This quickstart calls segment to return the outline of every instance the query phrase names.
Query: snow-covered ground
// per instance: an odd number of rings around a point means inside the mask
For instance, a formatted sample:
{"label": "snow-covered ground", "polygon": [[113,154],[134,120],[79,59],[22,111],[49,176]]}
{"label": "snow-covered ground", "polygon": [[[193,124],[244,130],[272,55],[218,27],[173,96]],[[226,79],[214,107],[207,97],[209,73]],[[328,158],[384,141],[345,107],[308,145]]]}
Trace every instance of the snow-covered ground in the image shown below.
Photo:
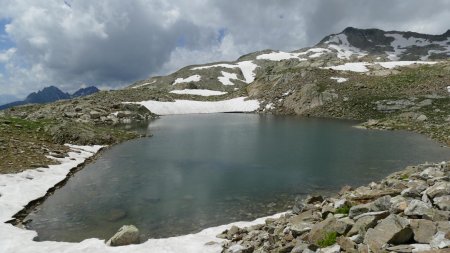
{"label": "snow-covered ground", "polygon": [[339,83],[342,83],[347,81],[348,79],[347,78],[339,77],[330,77],[330,79],[335,80]]}
{"label": "snow-covered ground", "polygon": [[391,69],[397,67],[406,66],[414,64],[435,64],[438,62],[420,61],[392,61],[390,62],[376,62],[372,63],[364,62],[354,62],[346,63],[342,65],[333,66],[329,67],[324,67],[324,69],[331,69],[341,71],[345,71],[360,72],[360,73],[364,72],[368,72],[370,70],[366,67],[376,64],[380,64],[379,65],[384,68]]}
{"label": "snow-covered ground", "polygon": [[370,65],[370,63],[366,62],[352,62],[350,63],[346,63],[342,65],[333,66],[329,67],[325,67],[325,69],[331,69],[341,71],[363,72],[366,72],[370,70],[365,66]]}
{"label": "snow-covered ground", "polygon": [[236,112],[252,112],[258,109],[260,105],[258,100],[245,100],[245,97],[232,98],[234,99],[218,101],[204,101],[182,100],[175,100],[175,102],[148,101],[137,102],[137,104],[140,104],[144,106],[149,110],[154,113],[160,115],[187,114],[206,113]]}
{"label": "snow-covered ground", "polygon": [[238,80],[237,74],[233,73],[230,73],[228,72],[223,71],[221,72],[222,76],[218,77],[218,80],[224,85],[234,85],[234,83],[230,81],[233,80]]}
{"label": "snow-covered ground", "polygon": [[299,56],[306,56],[310,58],[315,58],[319,57],[325,53],[327,53],[331,52],[331,50],[326,48],[311,48],[303,52],[301,52],[293,53],[280,51],[263,54],[257,56],[256,59],[261,60],[280,61],[290,59],[296,59],[300,61],[305,61],[308,59]]}
{"label": "snow-covered ground", "polygon": [[148,82],[137,85],[131,88],[133,88],[133,89],[141,87],[152,84],[156,82],[156,80],[151,81],[153,82]]}
{"label": "snow-covered ground", "polygon": [[190,76],[186,78],[178,78],[174,81],[173,85],[175,85],[181,83],[197,82],[201,80],[201,76],[199,75],[194,75]]}
{"label": "snow-covered ground", "polygon": [[213,90],[201,89],[185,89],[181,90],[173,90],[168,93],[181,94],[195,95],[206,96],[214,96],[227,94],[227,92],[217,91]]}
{"label": "snow-covered ground", "polygon": [[278,51],[280,52],[273,52],[265,54],[258,55],[255,59],[262,60],[278,61],[290,59],[307,60],[304,58],[299,58],[299,53],[293,53]]}
{"label": "snow-covered ground", "polygon": [[244,61],[234,64],[219,64],[203,66],[195,67],[190,70],[201,70],[205,69],[218,67],[234,69],[235,68],[240,68],[241,71],[244,77],[246,83],[250,83],[253,82],[256,75],[254,72],[258,65],[257,65],[251,61]]}
{"label": "snow-covered ground", "polygon": [[10,253],[77,253],[81,252],[88,253],[107,253],[111,252],[132,253],[176,253],[180,252],[195,253],[221,253],[221,243],[224,239],[220,239],[215,236],[233,225],[244,227],[259,224],[263,224],[266,218],[276,218],[282,214],[278,214],[268,217],[261,218],[248,222],[236,222],[231,224],[208,228],[198,233],[162,239],[151,239],[141,244],[118,247],[108,247],[103,240],[93,238],[87,239],[79,243],[60,242],[50,241],[37,242],[32,240],[38,234],[34,231],[19,228],[5,222],[11,219],[13,215],[21,210],[31,201],[44,196],[49,189],[64,179],[70,171],[100,150],[103,146],[82,146],[68,145],[72,150],[66,158],[56,159],[62,163],[58,165],[51,165],[47,168],[40,168],[28,170],[17,174],[6,174],[0,175],[0,252]]}
{"label": "snow-covered ground", "polygon": [[341,59],[350,59],[351,55],[355,55],[359,58],[367,55],[367,52],[365,52],[355,47],[350,44],[347,38],[347,35],[343,34],[338,34],[332,36],[329,41],[325,42],[327,43],[329,48],[336,50],[337,54],[337,57]]}

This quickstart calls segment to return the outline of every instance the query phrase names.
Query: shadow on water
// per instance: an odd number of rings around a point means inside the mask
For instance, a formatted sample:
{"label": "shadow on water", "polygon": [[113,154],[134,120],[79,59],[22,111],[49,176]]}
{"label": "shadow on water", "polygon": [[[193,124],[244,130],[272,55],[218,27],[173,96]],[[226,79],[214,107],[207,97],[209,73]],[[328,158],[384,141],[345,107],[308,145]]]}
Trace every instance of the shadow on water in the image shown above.
{"label": "shadow on water", "polygon": [[359,185],[378,180],[407,165],[430,161],[449,160],[450,150],[424,137],[413,133],[363,130],[352,127],[356,122],[332,120],[248,114],[170,115],[154,121],[147,125],[140,124],[129,126],[136,130],[153,134],[152,138],[135,139],[113,147],[103,153],[101,157],[70,178],[65,186],[58,190],[28,216],[28,228],[38,231],[38,240],[77,241],[93,237],[108,239],[124,224],[135,224],[143,233],[143,239],[166,237],[196,232],[208,227],[240,220],[248,220],[286,210],[290,207],[295,196],[316,192],[332,192],[347,184]]}

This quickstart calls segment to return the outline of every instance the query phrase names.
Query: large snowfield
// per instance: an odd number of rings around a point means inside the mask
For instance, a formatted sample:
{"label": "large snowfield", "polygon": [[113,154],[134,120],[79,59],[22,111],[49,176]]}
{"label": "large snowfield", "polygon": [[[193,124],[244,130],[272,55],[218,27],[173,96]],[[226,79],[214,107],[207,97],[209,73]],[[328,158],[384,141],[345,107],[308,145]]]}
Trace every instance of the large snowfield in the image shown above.
{"label": "large snowfield", "polygon": [[159,115],[189,114],[204,113],[238,112],[252,112],[258,109],[260,105],[258,100],[245,100],[245,97],[232,98],[234,99],[218,101],[204,101],[182,100],[175,100],[175,102],[148,101],[138,102],[136,103],[142,105],[152,112]]}
{"label": "large snowfield", "polygon": [[[5,222],[12,219],[13,215],[23,209],[29,202],[44,196],[48,190],[66,178],[70,170],[80,165],[87,159],[97,153],[103,146],[85,146],[67,145],[72,149],[66,158],[54,158],[62,164],[56,165],[51,165],[47,168],[30,169],[16,174],[0,174],[0,253],[7,253],[85,253],[106,253],[110,252],[135,253],[143,252],[150,253],[174,253],[178,252],[207,253],[221,252],[221,244],[223,240],[215,236],[234,225],[243,227],[263,223],[267,217],[248,222],[236,222],[231,224],[208,228],[198,233],[162,239],[151,239],[141,244],[118,247],[106,246],[104,240],[93,238],[76,243],[48,241],[38,242],[32,240],[38,234],[34,231],[19,228]],[[272,216],[272,218],[279,217],[280,213]]]}

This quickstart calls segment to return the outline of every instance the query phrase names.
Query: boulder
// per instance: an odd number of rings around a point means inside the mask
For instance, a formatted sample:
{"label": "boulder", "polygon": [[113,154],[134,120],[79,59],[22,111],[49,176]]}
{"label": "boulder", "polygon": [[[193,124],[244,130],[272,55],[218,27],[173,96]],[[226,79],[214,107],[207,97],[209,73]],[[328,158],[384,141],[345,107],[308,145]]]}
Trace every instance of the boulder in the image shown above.
{"label": "boulder", "polygon": [[428,220],[420,219],[412,219],[410,222],[414,235],[414,240],[419,243],[430,243],[437,230],[436,228],[436,224],[433,222]]}
{"label": "boulder", "polygon": [[371,207],[371,211],[384,211],[389,210],[392,204],[390,200],[391,200],[391,196],[387,195],[382,197],[381,197],[372,202]]}
{"label": "boulder", "polygon": [[339,245],[341,249],[347,252],[357,252],[356,247],[357,247],[356,243],[351,240],[350,238],[341,236],[342,237],[338,237],[336,241],[338,245]]}
{"label": "boulder", "polygon": [[112,246],[120,246],[140,243],[139,235],[139,231],[135,226],[131,225],[125,225],[120,228],[117,233],[106,242],[107,245]]}
{"label": "boulder", "polygon": [[413,237],[413,232],[411,228],[408,220],[397,215],[392,214],[383,220],[377,225],[373,228],[368,229],[364,239],[364,243],[368,245],[371,250],[377,252],[388,244],[398,245],[409,242]]}
{"label": "boulder", "polygon": [[334,232],[335,232],[339,235],[343,235],[351,229],[351,224],[341,220],[337,220],[335,217],[331,216],[329,217],[323,221],[315,224],[312,228],[309,234],[308,238],[309,242],[313,243],[317,243],[319,241],[323,240],[327,234]]}
{"label": "boulder", "polygon": [[366,231],[370,228],[376,227],[374,226],[377,225],[377,221],[380,219],[376,216],[365,216],[360,218],[355,222],[355,224],[354,225],[348,233],[347,236],[352,236],[358,234],[365,235]]}
{"label": "boulder", "polygon": [[368,204],[362,204],[354,206],[351,207],[349,211],[349,217],[352,218],[356,217],[357,216],[371,211],[372,206],[369,202]]}
{"label": "boulder", "polygon": [[91,110],[89,114],[91,119],[99,119],[101,117],[101,113],[93,110],[92,112]]}
{"label": "boulder", "polygon": [[392,197],[390,201],[391,201],[391,206],[389,211],[394,214],[404,212],[404,210],[408,207],[408,203],[411,201],[400,195],[398,196]]}
{"label": "boulder", "polygon": [[443,195],[445,196],[436,197],[433,199],[433,203],[441,210],[446,211],[450,211],[450,195]]}
{"label": "boulder", "polygon": [[430,187],[426,190],[426,193],[430,198],[434,199],[436,197],[438,197],[446,195],[450,195],[450,182],[439,182]]}
{"label": "boulder", "polygon": [[450,233],[448,230],[447,233],[440,231],[433,236],[433,237],[430,243],[430,246],[433,248],[438,248],[440,249],[445,248],[449,248],[450,246]]}
{"label": "boulder", "polygon": [[419,116],[415,119],[418,121],[426,121],[428,119],[426,115],[423,114]]}
{"label": "boulder", "polygon": [[429,215],[432,211],[431,206],[423,201],[414,199],[414,200],[411,201],[408,206],[404,211],[405,215],[410,216],[420,216]]}

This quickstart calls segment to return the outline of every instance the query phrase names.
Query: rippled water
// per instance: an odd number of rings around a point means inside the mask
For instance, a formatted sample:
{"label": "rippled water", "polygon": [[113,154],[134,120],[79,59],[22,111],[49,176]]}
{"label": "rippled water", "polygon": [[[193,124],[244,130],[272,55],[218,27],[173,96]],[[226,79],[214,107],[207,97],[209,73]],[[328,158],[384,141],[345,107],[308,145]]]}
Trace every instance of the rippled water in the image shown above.
{"label": "rippled water", "polygon": [[38,240],[77,241],[92,237],[109,238],[124,224],[135,224],[143,233],[143,239],[165,237],[195,232],[207,227],[228,223],[239,220],[248,220],[285,210],[292,204],[294,196],[300,194],[335,191],[345,184],[359,185],[380,179],[390,173],[407,165],[428,161],[441,161],[450,159],[450,150],[442,147],[420,135],[404,132],[363,130],[352,127],[356,122],[247,114],[212,114],[204,115],[167,116],[152,122],[148,128],[154,137],[129,141],[111,148],[69,180],[65,186],[59,189],[26,218],[30,221],[28,228],[38,231]]}

